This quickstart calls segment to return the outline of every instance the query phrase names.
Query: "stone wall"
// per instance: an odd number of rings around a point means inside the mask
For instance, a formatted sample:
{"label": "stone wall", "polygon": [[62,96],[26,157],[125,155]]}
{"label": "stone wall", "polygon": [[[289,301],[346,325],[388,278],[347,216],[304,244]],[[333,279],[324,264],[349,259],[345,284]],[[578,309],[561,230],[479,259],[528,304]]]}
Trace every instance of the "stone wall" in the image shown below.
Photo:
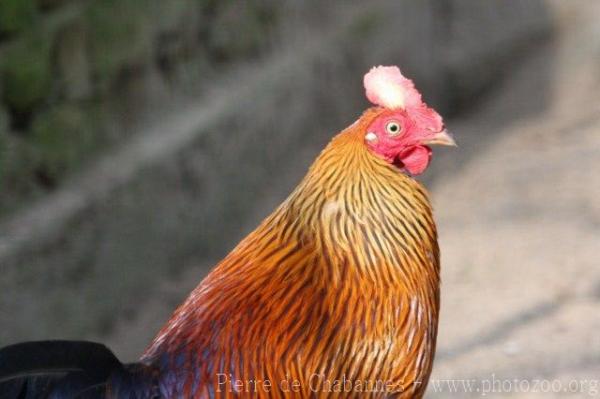
{"label": "stone wall", "polygon": [[80,169],[89,159],[120,142],[127,134],[127,124],[144,112],[143,105],[150,99],[163,97],[167,91],[193,85],[197,87],[202,84],[203,78],[218,74],[222,66],[258,56],[277,18],[277,2],[261,1],[238,6],[230,2],[187,0],[103,0],[87,1],[31,0],[2,0],[0,4],[0,134],[2,182],[0,193],[0,216],[12,211],[22,202],[51,192],[73,171]]}

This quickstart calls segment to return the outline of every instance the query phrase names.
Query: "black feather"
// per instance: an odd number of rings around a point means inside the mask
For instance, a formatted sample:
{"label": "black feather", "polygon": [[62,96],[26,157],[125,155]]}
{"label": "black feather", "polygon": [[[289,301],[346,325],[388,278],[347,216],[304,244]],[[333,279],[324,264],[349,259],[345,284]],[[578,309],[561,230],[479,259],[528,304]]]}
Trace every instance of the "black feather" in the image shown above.
{"label": "black feather", "polygon": [[83,399],[104,398],[106,394],[106,386],[110,375],[126,373],[124,367],[109,349],[101,344],[82,341],[41,341],[17,344],[0,349],[0,399],[52,399],[75,398]]}

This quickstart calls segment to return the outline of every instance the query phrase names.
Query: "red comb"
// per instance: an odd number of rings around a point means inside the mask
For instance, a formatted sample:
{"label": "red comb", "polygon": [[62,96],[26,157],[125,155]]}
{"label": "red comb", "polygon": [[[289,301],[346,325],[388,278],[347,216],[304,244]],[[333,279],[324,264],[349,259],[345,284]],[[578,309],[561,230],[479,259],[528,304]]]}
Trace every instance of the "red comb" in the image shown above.
{"label": "red comb", "polygon": [[398,67],[394,66],[378,66],[371,69],[364,77],[364,84],[367,98],[374,104],[391,109],[404,109],[418,106],[422,103],[420,94],[416,89],[412,81],[403,76]]}

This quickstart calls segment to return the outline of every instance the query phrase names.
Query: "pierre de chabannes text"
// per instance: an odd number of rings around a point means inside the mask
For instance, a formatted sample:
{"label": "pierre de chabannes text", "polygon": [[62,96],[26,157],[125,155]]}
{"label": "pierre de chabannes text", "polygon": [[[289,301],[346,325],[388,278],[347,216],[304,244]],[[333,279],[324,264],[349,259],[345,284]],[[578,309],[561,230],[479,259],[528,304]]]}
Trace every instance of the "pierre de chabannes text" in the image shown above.
{"label": "pierre de chabannes text", "polygon": [[[308,390],[312,392],[360,392],[364,393],[375,392],[399,393],[407,389],[402,382],[396,382],[381,380],[352,380],[343,375],[339,378],[333,379],[329,379],[325,375],[316,373],[311,375],[305,383],[298,379],[290,377],[275,381],[268,379],[237,379],[232,374],[218,373],[216,391],[219,392],[228,392],[235,393],[248,392],[252,393],[277,391],[284,392],[302,392]],[[420,382],[416,381],[410,384],[410,386],[420,385]]]}

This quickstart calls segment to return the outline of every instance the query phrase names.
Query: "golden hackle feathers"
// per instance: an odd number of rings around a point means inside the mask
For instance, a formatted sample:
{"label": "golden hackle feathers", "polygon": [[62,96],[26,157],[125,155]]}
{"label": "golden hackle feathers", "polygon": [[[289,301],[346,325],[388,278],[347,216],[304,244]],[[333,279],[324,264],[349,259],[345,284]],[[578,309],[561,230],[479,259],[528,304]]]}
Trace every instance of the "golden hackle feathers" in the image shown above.
{"label": "golden hackle feathers", "polygon": [[[270,392],[253,392],[257,397],[289,397],[328,396],[322,384],[343,377],[354,382],[385,381],[407,397],[421,397],[432,366],[439,304],[439,276],[437,236],[426,191],[419,183],[370,153],[364,144],[365,128],[382,110],[372,107],[355,123],[332,140],[288,199],[222,261],[217,266],[174,314],[144,356],[149,361],[165,353],[175,356],[184,351],[194,352],[193,363],[201,382],[187,381],[192,397],[209,397],[218,388],[217,373],[225,373],[241,379],[268,379],[274,384]],[[301,392],[283,392],[278,384],[285,379],[301,381]],[[392,393],[379,391],[359,395],[351,391],[346,397],[382,397]],[[215,397],[235,396],[225,390]],[[317,383],[311,379],[315,375],[322,376]]]}

